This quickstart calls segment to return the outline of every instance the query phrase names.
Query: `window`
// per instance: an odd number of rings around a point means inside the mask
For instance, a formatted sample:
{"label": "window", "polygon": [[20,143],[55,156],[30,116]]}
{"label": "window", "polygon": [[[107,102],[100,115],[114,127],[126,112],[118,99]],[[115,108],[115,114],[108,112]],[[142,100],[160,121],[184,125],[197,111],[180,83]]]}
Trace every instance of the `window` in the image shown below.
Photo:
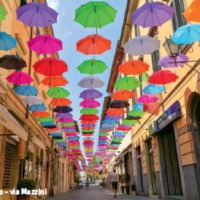
{"label": "window", "polygon": [[162,67],[158,66],[159,56],[159,50],[156,51],[151,54],[152,59],[153,71],[154,72],[160,70],[161,68]]}
{"label": "window", "polygon": [[186,21],[183,15],[182,14],[185,9],[184,10],[184,5],[183,0],[172,0],[171,7],[173,7],[175,11],[174,14],[174,16],[172,20],[172,23],[174,31],[179,27],[185,25],[186,23]]}

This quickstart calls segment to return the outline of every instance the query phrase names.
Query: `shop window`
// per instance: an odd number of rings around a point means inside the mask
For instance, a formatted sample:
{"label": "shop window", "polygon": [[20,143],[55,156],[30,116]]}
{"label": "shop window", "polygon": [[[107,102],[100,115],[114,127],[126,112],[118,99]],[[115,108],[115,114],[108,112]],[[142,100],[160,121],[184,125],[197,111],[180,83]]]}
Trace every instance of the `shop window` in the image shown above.
{"label": "shop window", "polygon": [[152,61],[153,71],[154,72],[155,72],[161,69],[161,68],[162,67],[158,66],[159,56],[159,50],[155,51],[151,54]]}

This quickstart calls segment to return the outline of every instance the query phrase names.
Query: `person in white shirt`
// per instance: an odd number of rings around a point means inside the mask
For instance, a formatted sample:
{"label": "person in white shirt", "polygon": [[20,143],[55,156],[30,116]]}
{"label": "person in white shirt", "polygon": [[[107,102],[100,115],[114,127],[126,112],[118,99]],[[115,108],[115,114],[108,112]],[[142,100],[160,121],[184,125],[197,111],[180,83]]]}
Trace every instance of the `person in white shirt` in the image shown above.
{"label": "person in white shirt", "polygon": [[118,187],[119,179],[119,175],[117,174],[115,169],[114,168],[113,172],[111,172],[108,176],[108,180],[111,185],[112,183],[112,188],[114,192],[114,197],[116,198]]}

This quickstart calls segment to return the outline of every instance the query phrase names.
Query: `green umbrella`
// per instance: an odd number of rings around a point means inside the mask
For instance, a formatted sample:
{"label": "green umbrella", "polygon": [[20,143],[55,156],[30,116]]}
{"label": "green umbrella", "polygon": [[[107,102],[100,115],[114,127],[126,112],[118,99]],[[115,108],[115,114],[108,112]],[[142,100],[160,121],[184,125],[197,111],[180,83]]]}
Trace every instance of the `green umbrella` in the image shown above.
{"label": "green umbrella", "polygon": [[70,149],[79,149],[81,147],[79,146],[70,146]]}
{"label": "green umbrella", "polygon": [[102,73],[108,68],[104,62],[100,60],[90,59],[92,60],[86,60],[80,64],[77,68],[78,69],[80,73],[84,74],[95,75],[93,74],[98,74]]}
{"label": "green umbrella", "polygon": [[123,77],[117,80],[114,86],[119,89],[125,89],[129,90],[130,89],[132,90],[140,86],[141,85],[141,81],[140,83],[136,78],[132,77],[126,77],[128,76],[124,77]]}
{"label": "green umbrella", "polygon": [[57,143],[62,142],[67,142],[63,139],[54,139],[54,142],[59,142]]}
{"label": "green umbrella", "polygon": [[76,124],[72,122],[69,123],[60,123],[60,126],[74,126]]}
{"label": "green umbrella", "polygon": [[120,138],[115,138],[111,141],[117,143],[122,141],[122,139]]}
{"label": "green umbrella", "polygon": [[61,87],[53,87],[55,88],[50,88],[47,92],[46,94],[50,97],[55,98],[61,98],[68,97],[70,93],[65,89]]}
{"label": "green umbrella", "polygon": [[85,130],[82,130],[83,133],[87,133],[94,132],[94,129],[89,129]]}
{"label": "green umbrella", "polygon": [[145,113],[144,111],[136,110],[132,110],[128,112],[128,116],[137,117],[143,116]]}
{"label": "green umbrella", "polygon": [[122,120],[122,124],[127,125],[134,125],[139,121],[135,120],[131,120],[126,119]]}
{"label": "green umbrella", "polygon": [[99,113],[98,109],[94,108],[84,108],[82,109],[81,109],[80,113],[83,114],[87,114],[85,115],[90,114],[98,114]]}
{"label": "green umbrella", "polygon": [[85,27],[85,28],[88,27],[101,28],[106,25],[110,23],[114,22],[114,21],[117,11],[107,3],[105,2],[95,2],[91,1],[83,5],[76,9],[75,14],[75,21],[79,23]]}
{"label": "green umbrella", "polygon": [[142,82],[148,82],[149,77],[148,73],[145,72],[141,74],[141,78]]}
{"label": "green umbrella", "polygon": [[44,117],[42,118],[37,118],[37,121],[42,122],[49,122],[54,120],[50,117]]}
{"label": "green umbrella", "polygon": [[100,132],[98,136],[108,136],[109,134],[105,132]]}
{"label": "green umbrella", "polygon": [[4,20],[5,18],[6,13],[4,8],[1,6],[0,7],[0,21]]}

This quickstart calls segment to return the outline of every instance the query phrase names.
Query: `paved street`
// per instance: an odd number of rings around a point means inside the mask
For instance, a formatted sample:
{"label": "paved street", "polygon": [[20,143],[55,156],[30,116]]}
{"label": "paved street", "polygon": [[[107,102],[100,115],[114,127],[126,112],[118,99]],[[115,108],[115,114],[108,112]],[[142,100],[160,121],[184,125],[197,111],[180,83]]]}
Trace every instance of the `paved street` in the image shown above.
{"label": "paved street", "polygon": [[[92,199],[99,200],[111,200],[115,199],[111,190],[107,188],[103,188],[102,186],[96,185],[90,185],[90,187],[89,188],[77,189],[73,190],[75,191],[71,191],[68,193],[63,194],[55,196],[56,197],[49,197],[45,200],[65,200],[69,199],[84,200],[94,200]],[[121,200],[158,200],[158,198],[151,198],[141,197],[130,195],[123,194],[119,193],[116,199]]]}

